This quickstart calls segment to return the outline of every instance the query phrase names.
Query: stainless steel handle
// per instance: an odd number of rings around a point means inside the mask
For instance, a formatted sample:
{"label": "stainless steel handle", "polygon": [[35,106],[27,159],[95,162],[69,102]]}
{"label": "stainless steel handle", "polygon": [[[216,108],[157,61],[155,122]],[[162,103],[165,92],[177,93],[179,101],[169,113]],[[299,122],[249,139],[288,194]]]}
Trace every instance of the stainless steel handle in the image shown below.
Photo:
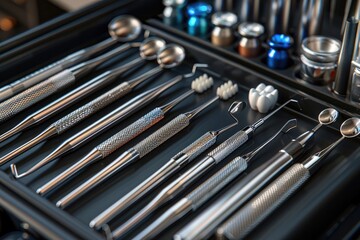
{"label": "stainless steel handle", "polygon": [[174,172],[179,169],[181,163],[177,162],[183,159],[181,157],[186,155],[187,162],[193,159],[208,148],[216,142],[216,136],[208,132],[202,136],[197,140],[193,143],[177,154],[168,162],[161,168],[119,200],[110,207],[100,214],[90,222],[90,226],[94,228],[98,228],[111,219],[117,214],[123,211],[133,204],[139,199],[146,194],[163,182]]}
{"label": "stainless steel handle", "polygon": [[97,146],[96,149],[101,152],[103,158],[104,158],[137,136],[164,118],[164,113],[160,108],[156,108],[127,127],[117,133],[102,143]]}
{"label": "stainless steel handle", "polygon": [[58,91],[70,85],[75,82],[75,77],[73,73],[69,70],[65,70],[44,81],[30,88],[1,103],[0,104],[0,121],[3,121],[7,119],[40,101]]}
{"label": "stainless steel handle", "polygon": [[247,175],[237,184],[233,186],[230,190],[223,194],[220,198],[180,231],[176,235],[176,239],[193,239],[206,238],[210,236],[222,222],[226,220],[235,211],[259,191],[283,169],[292,162],[292,157],[286,153],[280,151],[280,152],[260,166],[252,171]]}
{"label": "stainless steel handle", "polygon": [[28,88],[38,83],[43,80],[52,76],[58,73],[63,70],[63,66],[60,64],[64,61],[59,61],[38,70],[3,87],[1,88],[0,89],[0,101],[2,101]]}
{"label": "stainless steel handle", "polygon": [[192,209],[195,210],[199,207],[205,202],[212,197],[247,168],[247,161],[241,157],[237,157],[230,162],[218,171],[185,197],[191,201],[192,205]]}
{"label": "stainless steel handle", "polygon": [[239,131],[233,135],[222,143],[208,154],[208,156],[212,157],[215,161],[217,164],[238,148],[248,140],[248,135],[243,131]]}
{"label": "stainless steel handle", "polygon": [[295,164],[286,171],[258,194],[235,214],[224,223],[217,231],[217,235],[225,237],[228,239],[242,239],[264,220],[268,216],[293,194],[298,189],[305,183],[310,176],[309,170],[301,164]]}
{"label": "stainless steel handle", "polygon": [[190,162],[202,153],[216,143],[217,135],[210,133],[212,132],[207,132],[191,144],[174,156],[173,159],[177,161],[179,164],[183,164],[185,162],[178,162],[184,159],[180,158],[185,155],[186,157],[186,162]]}
{"label": "stainless steel handle", "polygon": [[175,118],[162,127],[142,141],[133,147],[138,153],[140,157],[141,158],[159,146],[173,136],[189,125],[189,119],[185,114],[181,114]]}
{"label": "stainless steel handle", "polygon": [[73,126],[101,109],[122,97],[132,90],[131,89],[126,81],[116,87],[83,106],[70,113],[51,125],[56,128],[58,134],[60,134]]}

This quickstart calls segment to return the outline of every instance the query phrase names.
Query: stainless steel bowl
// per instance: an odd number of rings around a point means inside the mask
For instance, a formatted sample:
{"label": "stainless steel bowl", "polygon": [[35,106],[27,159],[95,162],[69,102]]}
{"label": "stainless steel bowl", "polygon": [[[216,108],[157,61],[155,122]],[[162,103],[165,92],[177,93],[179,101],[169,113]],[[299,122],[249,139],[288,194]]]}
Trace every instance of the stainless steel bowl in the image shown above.
{"label": "stainless steel bowl", "polygon": [[301,73],[303,80],[307,81],[313,84],[322,85],[327,85],[334,81],[336,75],[337,63],[328,63],[316,62],[309,59],[303,54],[300,56],[301,62]]}
{"label": "stainless steel bowl", "polygon": [[307,57],[307,59],[317,62],[326,63],[333,63],[337,62],[339,55],[341,47],[341,42],[338,40],[333,38],[321,36],[310,36],[312,37],[305,38],[302,42],[301,49],[301,53]]}

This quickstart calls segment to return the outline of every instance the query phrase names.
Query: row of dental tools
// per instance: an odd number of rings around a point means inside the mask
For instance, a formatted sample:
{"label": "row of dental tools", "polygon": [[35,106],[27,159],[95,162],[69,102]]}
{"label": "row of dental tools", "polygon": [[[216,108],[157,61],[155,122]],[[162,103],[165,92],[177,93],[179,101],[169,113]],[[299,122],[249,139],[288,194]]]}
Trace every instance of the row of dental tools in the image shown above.
{"label": "row of dental tools", "polygon": [[[194,93],[202,93],[213,85],[213,79],[205,74],[194,80],[192,85],[192,89],[184,93],[170,102],[154,109],[133,123],[112,136],[97,146],[84,157],[72,166],[62,173],[37,190],[37,194],[43,195],[50,191],[65,181],[77,172],[88,165],[96,161],[103,159],[128,142],[133,139],[152,126],[156,124],[164,118],[166,113],[176,106],[179,103]],[[196,69],[192,72],[195,73]],[[190,77],[190,73],[189,75],[186,77]]]}
{"label": "row of dental tools", "polygon": [[[79,63],[71,67],[67,68],[39,83],[34,85],[6,100],[0,103],[0,122],[4,121],[33,105],[50,96],[76,83],[78,80],[87,75],[102,64],[120,54],[133,47],[139,47],[140,43],[126,43],[116,48],[97,57],[84,62]],[[114,26],[119,26],[120,29],[115,29],[116,32],[120,31],[122,33],[124,25],[133,23],[133,21],[128,21],[127,17],[119,19],[125,22],[123,24],[119,24],[117,19],[114,20],[115,22]],[[132,33],[130,29],[138,26],[136,23],[133,27],[132,25],[126,27],[125,29],[130,28],[128,34]]]}
{"label": "row of dental tools", "polygon": [[[134,146],[126,151],[107,166],[88,180],[59,200],[56,204],[59,207],[64,208],[73,202],[91,189],[98,185],[108,178],[132,163],[139,160],[164,143],[169,139],[190,125],[192,119],[208,107],[217,100],[222,100],[226,101],[237,93],[238,87],[230,81],[217,88],[216,95],[218,95],[191,111],[179,115],[166,124],[143,140],[138,143]],[[171,107],[171,105],[166,107]]]}
{"label": "row of dental tools", "polygon": [[[22,131],[51,117],[70,106],[74,103],[84,98],[95,91],[111,83],[120,75],[142,63],[146,60],[153,60],[157,58],[158,51],[165,46],[165,42],[161,39],[152,37],[144,40],[139,47],[139,51],[140,57],[137,58],[128,63],[107,71],[71,91],[60,98],[27,117],[17,125],[15,127],[4,133],[0,137],[0,142],[4,141],[14,135]],[[119,85],[124,95],[139,84],[144,80],[150,78],[151,76],[137,78],[140,80],[134,80],[129,83],[123,83]],[[154,69],[153,72],[157,73],[161,69]],[[116,97],[112,97],[113,101],[115,101]],[[160,66],[167,66],[160,63]],[[122,97],[120,93],[118,98]],[[115,92],[120,92],[119,89]]]}
{"label": "row of dental tools", "polygon": [[[298,100],[290,99],[264,117],[238,131],[200,159],[196,159],[216,144],[219,135],[232,129],[239,125],[239,121],[235,114],[242,111],[246,106],[246,102],[234,101],[227,111],[235,122],[217,130],[207,132],[173,157],[155,172],[91,220],[88,225],[95,230],[104,230],[108,238],[126,238],[149,217],[174,198],[181,197],[153,222],[136,235],[133,239],[154,239],[168,227],[190,212],[197,210],[211,199],[215,199],[214,203],[174,235],[174,239],[205,239],[214,234],[220,239],[241,239],[252,230],[301,186],[313,173],[322,160],[344,139],[356,137],[360,132],[360,119],[351,117],[342,124],[340,130],[342,137],[326,148],[312,155],[300,164],[295,162],[303,152],[321,126],[333,123],[338,117],[338,112],[332,108],[325,109],[318,116],[319,125],[295,138],[266,162],[250,172],[228,190],[224,189],[247,169],[255,155],[282,133],[286,133],[297,126],[296,119],[289,120],[267,140],[258,147],[230,161],[211,176],[202,179],[212,168],[221,163],[232,153],[236,151],[253,137],[257,129],[276,113],[290,103],[296,103],[301,110]],[[139,76],[122,83],[52,123],[42,132],[34,138],[0,158],[0,166],[38,144],[62,133],[129,93],[139,85],[164,70],[179,66],[185,60],[185,51],[181,46],[174,44],[167,44],[160,38],[147,36],[143,42],[127,43],[105,54],[88,61],[82,62],[110,47],[118,40],[125,42],[134,40],[140,33],[141,23],[131,16],[122,16],[113,20],[109,25],[109,32],[113,37],[91,47],[79,51],[33,74],[35,79],[46,78],[58,71],[53,80],[48,79],[11,98],[0,104],[0,108],[8,108],[10,113],[4,113],[4,120],[64,87],[51,85],[69,76],[71,82],[116,55],[133,47],[139,47],[140,57],[103,73],[80,86],[27,117],[12,129],[0,136],[0,142],[4,141],[12,136],[46,120],[101,88],[115,81],[116,77],[142,64],[147,60],[157,60],[158,66]],[[101,161],[129,142],[132,146],[74,189],[55,202],[57,207],[66,209],[92,190],[159,147],[191,124],[193,118],[218,100],[228,100],[238,92],[238,86],[230,81],[224,83],[216,89],[216,96],[190,111],[179,115],[137,143],[136,138],[160,122],[175,106],[195,93],[199,95],[207,90],[214,84],[210,73],[199,76],[192,81],[190,89],[163,105],[157,107],[96,146],[77,162],[38,188],[36,193],[43,196],[60,188],[91,164]],[[70,137],[51,153],[26,171],[19,173],[15,164],[10,165],[12,175],[16,178],[24,177],[83,145],[135,113],[159,97],[163,92],[186,79],[194,76],[198,68],[207,67],[207,64],[194,64],[191,73],[179,75],[149,90],[139,93],[133,98]],[[248,100],[253,110],[265,113],[271,110],[277,102],[278,92],[274,87],[262,84],[250,91]],[[152,199],[147,199],[147,205],[111,231],[108,224],[154,191],[159,193]],[[278,35],[269,42],[278,52],[279,42],[287,37]],[[30,84],[30,76],[20,80],[15,84]],[[203,181],[187,194],[182,196],[183,192],[191,188],[198,181]],[[174,180],[168,180],[183,169],[186,170]],[[52,90],[45,93],[39,91],[51,86]],[[272,64],[279,66],[284,62],[273,62]],[[289,45],[292,40],[288,38],[284,41]],[[88,49],[89,53],[79,56]],[[196,160],[195,165],[186,167]],[[266,96],[266,104],[261,102]],[[17,104],[18,100],[26,104]],[[284,170],[286,171],[275,179]]]}
{"label": "row of dental tools", "polygon": [[[192,167],[175,180],[168,184],[160,192],[152,201],[139,212],[122,225],[112,231],[112,237],[116,238],[123,237],[127,234],[135,227],[139,225],[143,220],[161,206],[179,194],[185,189],[197,180],[212,167],[218,164],[230,154],[249,140],[257,129],[278,111],[291,102],[298,102],[295,100],[291,99],[263,118],[237,132],[210,152],[204,158],[200,160]],[[98,228],[105,224],[118,215],[123,212],[138,200],[139,191],[133,198],[132,193],[119,200],[93,220],[91,221],[90,226],[93,227]],[[198,140],[192,148],[199,149],[202,153],[204,146],[209,147],[208,144],[209,140],[203,141],[204,137],[210,133],[207,133]],[[198,147],[197,144],[203,144]],[[242,109],[244,107],[240,105]]]}
{"label": "row of dental tools", "polygon": [[[10,165],[13,175],[17,178],[23,177],[37,170],[52,161],[70,151],[71,151],[90,140],[91,138],[96,136],[118,123],[140,109],[149,104],[159,96],[163,92],[182,80],[185,76],[179,75],[169,81],[140,94],[104,116],[76,134],[68,139],[46,157],[28,170],[26,172],[19,174],[15,164]],[[60,134],[67,129],[75,124],[78,120],[83,118],[90,109],[90,112],[99,105],[97,99],[101,103],[101,96],[83,107],[86,109],[80,108],[60,119],[51,126],[50,135],[56,134]],[[185,54],[184,49],[177,45],[168,45],[158,57],[159,63],[162,65],[176,66],[183,61]],[[119,92],[123,92],[121,85],[119,89],[114,88]],[[108,97],[113,95],[107,93],[103,96]],[[152,73],[147,71],[146,77]],[[49,134],[43,134],[42,137],[45,135],[46,139]],[[109,91],[114,91],[113,89]]]}
{"label": "row of dental tools", "polygon": [[217,227],[233,213],[238,207],[242,205],[256,194],[256,192],[260,190],[269,183],[270,180],[295,161],[303,151],[316,132],[320,129],[322,125],[327,125],[335,122],[338,116],[338,112],[334,109],[330,108],[324,110],[319,114],[318,119],[319,123],[312,129],[303,133],[294,139],[271,158],[242,178],[238,183],[225,193],[214,203],[199,215],[192,221],[177,233],[175,235],[175,239],[202,239],[208,237],[214,233]]}
{"label": "row of dental tools", "polygon": [[151,224],[138,234],[134,239],[144,239],[153,238],[162,231],[182,217],[187,213],[191,211],[195,211],[216,194],[246,169],[251,160],[255,157],[255,155],[271,142],[281,133],[285,133],[297,126],[296,125],[296,119],[292,119],[283,125],[280,130],[263,144],[257,148],[243,155],[236,158],[231,161],[192,191],[170,208]]}
{"label": "row of dental tools", "polygon": [[360,133],[360,118],[349,118],[342,123],[340,130],[342,137],[332,144],[320,151],[312,155],[302,162],[294,164],[255,196],[238,211],[219,227],[216,232],[218,239],[242,239],[257,226],[293,194],[306,183],[311,176],[319,169],[319,165],[323,162],[327,155],[346,138],[352,138],[357,137]]}
{"label": "row of dental tools", "polygon": [[[146,80],[160,73],[164,69],[178,66],[183,60],[185,56],[184,50],[179,45],[170,45],[166,46],[163,40],[156,38],[149,38],[145,40],[140,49],[142,52],[141,56],[156,57],[159,65],[159,66],[129,81],[122,83],[81,107],[75,110],[52,124],[35,138],[4,156],[0,160],[0,165],[6,162],[43,141],[51,137],[62,133],[86,118],[94,114],[99,110],[126,95],[135,87]],[[8,132],[4,134],[8,136],[18,129],[25,123],[34,119],[38,119],[38,112],[27,117],[24,121]],[[56,104],[52,103],[45,107],[45,109],[52,108],[59,102],[55,100]],[[40,114],[45,111],[40,110]]]}
{"label": "row of dental tools", "polygon": [[[119,42],[128,42],[136,39],[141,34],[141,22],[137,19],[128,15],[124,15],[116,18],[111,21],[108,26],[108,31],[111,38],[109,38],[92,46],[82,49],[68,55],[63,58],[40,69],[22,78],[0,88],[0,101],[2,101],[56,74],[75,65],[85,61],[104,50],[109,48]],[[126,43],[119,49],[119,53],[127,48],[130,48],[132,44]],[[88,61],[82,64],[85,65],[91,65]]]}

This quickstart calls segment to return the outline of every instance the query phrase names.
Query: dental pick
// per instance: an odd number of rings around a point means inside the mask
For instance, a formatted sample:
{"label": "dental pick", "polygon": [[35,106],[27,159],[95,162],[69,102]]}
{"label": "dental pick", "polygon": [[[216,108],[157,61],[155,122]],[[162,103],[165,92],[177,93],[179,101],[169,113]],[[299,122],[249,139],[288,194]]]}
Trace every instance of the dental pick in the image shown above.
{"label": "dental pick", "polygon": [[243,110],[246,105],[244,102],[238,102],[234,101],[228,109],[229,114],[236,122],[217,130],[207,132],[191,144],[171,158],[166,164],[153,174],[131,191],[107,209],[100,214],[89,223],[90,227],[97,229],[101,227],[113,217],[124,211],[137,202],[141,198],[145,196],[170,177],[181,169],[182,169],[202,153],[215,144],[219,135],[224,132],[239,124],[238,119],[233,115],[236,113]]}
{"label": "dental pick", "polygon": [[[11,164],[10,166],[12,173],[16,178],[20,178],[28,175],[45,165],[66,153],[78,147],[88,141],[93,137],[113,126],[151,102],[157,98],[160,94],[179,82],[184,79],[184,75],[179,75],[175,77],[167,82],[147,91],[140,94],[114,110],[79,132],[73,136],[68,139],[56,149],[45,158],[23,173],[19,175],[15,164]],[[66,123],[59,126],[60,131],[73,121],[74,119],[71,117]]]}
{"label": "dental pick", "polygon": [[[13,128],[3,134],[0,135],[0,142],[1,142],[22,131],[51,117],[75,103],[79,101],[97,90],[106,86],[113,82],[117,77],[119,75],[144,62],[144,60],[152,60],[156,59],[158,51],[166,45],[164,40],[157,38],[148,38],[143,41],[139,47],[140,55],[141,56],[125,64],[109,70],[101,74],[82,85],[78,87],[34,113],[27,117]],[[127,84],[125,81],[122,85],[131,89],[136,86],[134,84]],[[125,95],[127,91],[123,91]],[[113,97],[114,101],[117,99]]]}
{"label": "dental pick", "polygon": [[130,164],[142,158],[149,153],[174,136],[189,125],[191,120],[198,114],[217,100],[225,98],[226,100],[237,93],[238,89],[239,88],[230,81],[217,88],[217,96],[208,101],[195,109],[186,113],[179,115],[159,129],[137,144],[133,147],[126,151],[106,167],[87,181],[59,200],[56,204],[59,207],[64,208],[90,190],[117,172],[121,170]]}
{"label": "dental pick", "polygon": [[98,145],[83,158],[56,177],[41,187],[37,189],[37,194],[43,195],[50,191],[65,181],[76,173],[90,164],[98,160],[103,159],[128,142],[136,137],[149,128],[157,123],[164,118],[166,113],[187,97],[194,93],[203,93],[213,85],[213,79],[205,74],[195,79],[192,83],[192,89],[183,94],[169,103],[154,109],[127,127],[123,129]]}
{"label": "dental pick", "polygon": [[151,224],[133,238],[134,240],[147,239],[153,238],[172,224],[181,218],[190,211],[195,211],[221,190],[229,183],[247,169],[248,165],[255,155],[271,142],[281,133],[285,133],[294,128],[297,122],[296,119],[292,119],[283,125],[280,130],[264,143],[260,146],[252,151],[236,158],[231,161],[187,195],[176,203],[171,207]]}
{"label": "dental pick", "polygon": [[[160,57],[164,57],[163,54],[168,55],[163,52],[163,50],[169,50],[169,48],[165,48],[158,54],[158,59],[160,66],[156,67],[149,71],[133,79],[122,83],[118,85],[112,89],[106,92],[95,99],[86,104],[63,117],[52,124],[41,133],[37,136],[28,142],[0,158],[0,165],[12,159],[22,153],[33,147],[43,141],[53,136],[61,134],[65,131],[69,129],[83,120],[89,117],[110,104],[121,98],[130,92],[138,85],[153,76],[157,74],[164,68],[168,68],[179,65],[182,62],[183,58],[173,59],[173,61],[167,61],[167,63],[163,63]],[[151,52],[147,46],[145,52]],[[171,54],[169,57],[171,58]]]}
{"label": "dental pick", "polygon": [[259,191],[282,170],[296,159],[304,149],[308,142],[314,135],[317,130],[323,125],[328,125],[336,121],[338,113],[335,109],[329,108],[322,111],[318,116],[319,123],[312,129],[303,133],[296,138],[292,140],[276,154],[261,165],[252,171],[242,179],[228,191],[221,196],[215,203],[210,206],[176,234],[176,239],[202,239],[206,238],[215,232],[216,228],[233,213],[233,212],[247,201]]}
{"label": "dental pick", "polygon": [[239,131],[226,140],[209,153],[195,165],[178,178],[169,184],[159,193],[155,199],[154,199],[137,214],[131,218],[125,223],[114,230],[113,235],[115,238],[123,236],[140,223],[147,216],[159,207],[182,192],[188,186],[201,177],[206,171],[226,158],[230,154],[246,142],[253,135],[254,131],[264,123],[268,119],[290,102],[298,102],[295,100],[291,99],[263,118]]}

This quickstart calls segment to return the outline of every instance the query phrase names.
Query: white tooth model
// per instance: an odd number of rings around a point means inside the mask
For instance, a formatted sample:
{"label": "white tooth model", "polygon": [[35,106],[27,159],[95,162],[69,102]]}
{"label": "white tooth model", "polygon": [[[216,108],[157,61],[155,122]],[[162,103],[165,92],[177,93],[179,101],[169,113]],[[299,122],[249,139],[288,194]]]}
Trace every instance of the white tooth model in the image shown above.
{"label": "white tooth model", "polygon": [[238,92],[238,86],[237,84],[233,84],[232,81],[229,80],[229,81],[223,84],[219,87],[217,89],[217,96],[221,97],[221,99],[226,100],[227,100],[233,96]]}
{"label": "white tooth model", "polygon": [[206,74],[204,74],[193,80],[191,84],[191,88],[198,93],[201,93],[205,91],[212,86],[214,82],[212,77],[208,77],[208,75]]}
{"label": "white tooth model", "polygon": [[255,88],[251,88],[249,92],[248,98],[250,106],[252,109],[261,113],[266,113],[270,111],[275,106],[278,99],[278,90],[274,88],[274,87],[270,85],[266,86],[265,84],[261,83]]}

